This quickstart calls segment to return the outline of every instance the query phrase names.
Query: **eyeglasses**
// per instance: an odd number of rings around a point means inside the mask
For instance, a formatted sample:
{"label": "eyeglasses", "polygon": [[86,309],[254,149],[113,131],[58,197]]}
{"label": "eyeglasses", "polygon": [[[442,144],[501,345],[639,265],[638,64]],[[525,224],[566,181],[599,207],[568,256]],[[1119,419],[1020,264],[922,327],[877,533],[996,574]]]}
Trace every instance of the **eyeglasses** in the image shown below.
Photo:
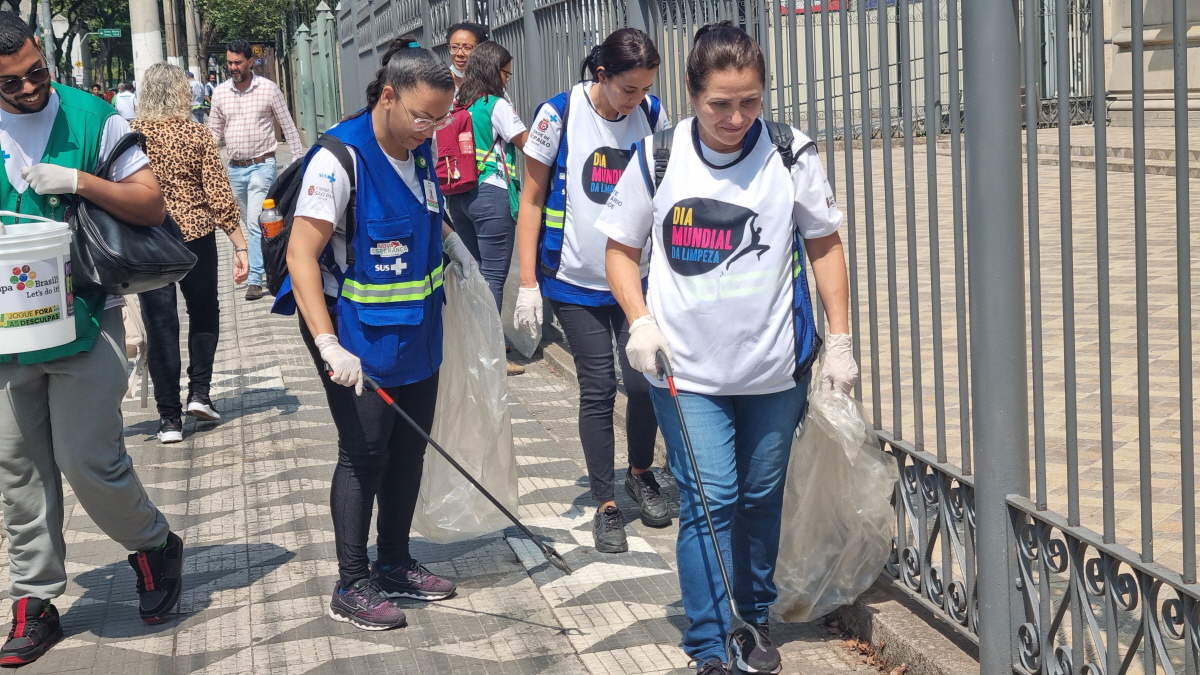
{"label": "eyeglasses", "polygon": [[452,121],[452,116],[449,112],[445,115],[437,119],[432,119],[416,117],[406,106],[403,102],[402,98],[396,97],[412,121],[414,130],[418,132],[423,132],[428,130],[432,127],[439,131],[449,126]]}
{"label": "eyeglasses", "polygon": [[470,54],[477,45],[463,44],[454,44],[448,46],[449,52],[453,54]]}
{"label": "eyeglasses", "polygon": [[10,95],[15,95],[21,93],[24,89],[24,83],[27,81],[36,87],[46,83],[50,78],[51,74],[48,68],[43,66],[28,72],[26,76],[6,79],[0,82],[0,92]]}
{"label": "eyeglasses", "polygon": [[512,76],[512,70],[510,69],[507,70],[503,69],[499,72],[508,79]]}

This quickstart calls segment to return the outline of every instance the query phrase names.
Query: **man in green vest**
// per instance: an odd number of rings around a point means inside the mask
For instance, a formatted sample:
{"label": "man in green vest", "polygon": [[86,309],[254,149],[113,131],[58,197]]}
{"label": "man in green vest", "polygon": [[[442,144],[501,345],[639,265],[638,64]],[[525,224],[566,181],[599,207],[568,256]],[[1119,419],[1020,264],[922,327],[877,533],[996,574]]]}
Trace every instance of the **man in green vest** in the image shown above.
{"label": "man in green vest", "polygon": [[[13,627],[0,651],[0,666],[18,666],[35,660],[64,635],[52,600],[64,593],[66,582],[62,477],[66,478],[81,505],[100,529],[128,550],[136,574],[140,615],[149,624],[166,620],[179,601],[184,543],[149,499],[124,448],[121,404],[127,384],[121,296],[108,297],[102,292],[81,291],[73,297],[77,340],[59,347],[7,355],[0,335],[0,490],[9,545]],[[26,23],[12,13],[0,12],[0,148],[4,170],[0,175],[0,209],[64,220],[67,205],[77,194],[132,225],[159,226],[166,212],[161,190],[141,149],[132,149],[117,160],[110,177],[89,174],[130,127],[109,104],[82,91],[52,83],[40,46]]]}

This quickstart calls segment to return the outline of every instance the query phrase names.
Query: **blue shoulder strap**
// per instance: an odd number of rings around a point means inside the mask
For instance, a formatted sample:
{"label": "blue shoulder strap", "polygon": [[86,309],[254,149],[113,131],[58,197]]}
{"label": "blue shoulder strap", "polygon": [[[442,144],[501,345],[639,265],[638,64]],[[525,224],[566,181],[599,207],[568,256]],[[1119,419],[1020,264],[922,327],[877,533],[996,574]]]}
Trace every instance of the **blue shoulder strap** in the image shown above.
{"label": "blue shoulder strap", "polygon": [[640,105],[647,118],[652,133],[656,131],[662,113],[661,102],[656,96],[648,95]]}

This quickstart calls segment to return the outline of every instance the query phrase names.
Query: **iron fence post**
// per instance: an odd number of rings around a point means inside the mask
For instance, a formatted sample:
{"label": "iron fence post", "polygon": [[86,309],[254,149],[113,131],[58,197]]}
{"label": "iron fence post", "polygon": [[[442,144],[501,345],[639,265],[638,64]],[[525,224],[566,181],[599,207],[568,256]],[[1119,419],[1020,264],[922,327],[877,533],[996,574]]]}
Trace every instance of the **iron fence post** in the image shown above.
{"label": "iron fence post", "polygon": [[645,4],[642,0],[626,0],[626,16],[628,25],[644,32],[648,32],[648,23]]}
{"label": "iron fence post", "polygon": [[975,456],[980,659],[980,672],[992,675],[1013,672],[1016,630],[1022,613],[1015,587],[1016,561],[1006,499],[1009,494],[1029,495],[1029,480],[1026,335],[1025,328],[1026,303],[1024,283],[1020,98],[1019,10],[1017,0],[963,0],[963,28],[966,131],[969,294],[972,311],[970,320],[972,416]]}
{"label": "iron fence post", "polygon": [[522,4],[524,35],[525,69],[528,85],[528,94],[532,100],[540,103],[549,97],[548,89],[549,84],[546,80],[542,49],[542,41],[535,14],[536,8],[536,0],[524,0]]}
{"label": "iron fence post", "polygon": [[306,138],[306,144],[311,145],[317,140],[316,107],[316,99],[314,87],[310,29],[302,23],[296,32],[294,39],[296,59],[296,81],[298,88],[296,100],[299,108],[299,115]]}

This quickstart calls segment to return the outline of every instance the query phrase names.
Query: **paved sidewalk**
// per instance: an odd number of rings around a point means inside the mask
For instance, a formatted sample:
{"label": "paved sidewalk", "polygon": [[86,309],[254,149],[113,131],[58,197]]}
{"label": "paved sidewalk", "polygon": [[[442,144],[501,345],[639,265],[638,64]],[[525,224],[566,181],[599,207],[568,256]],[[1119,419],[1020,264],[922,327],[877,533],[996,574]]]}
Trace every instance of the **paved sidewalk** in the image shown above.
{"label": "paved sidewalk", "polygon": [[[326,618],[325,609],[336,574],[328,496],[337,440],[312,364],[300,341],[295,319],[268,315],[269,299],[247,304],[231,283],[229,242],[222,241],[222,335],[212,396],[224,419],[220,424],[185,422],[185,442],[165,447],[154,440],[158,415],[135,400],[126,401],[126,443],[150,495],[186,542],[185,587],[178,620],[150,627],[137,618],[134,576],[122,549],[101,533],[68,493],[68,591],[57,601],[67,638],[22,673],[271,673],[544,673],[549,674],[686,673],[687,660],[677,645],[684,625],[673,561],[674,529],[646,530],[637,521],[629,526],[630,552],[619,555],[598,554],[591,549],[591,505],[576,427],[576,391],[539,361],[508,381],[519,464],[522,519],[553,542],[577,572],[569,578],[551,567],[515,529],[447,547],[416,540],[413,553],[434,571],[459,581],[459,595],[443,603],[405,603],[410,627],[381,633],[361,631]],[[776,631],[791,675],[867,670],[824,626],[777,626]],[[0,554],[0,588],[7,588],[7,552]],[[637,508],[621,493],[621,505],[633,519]]]}

